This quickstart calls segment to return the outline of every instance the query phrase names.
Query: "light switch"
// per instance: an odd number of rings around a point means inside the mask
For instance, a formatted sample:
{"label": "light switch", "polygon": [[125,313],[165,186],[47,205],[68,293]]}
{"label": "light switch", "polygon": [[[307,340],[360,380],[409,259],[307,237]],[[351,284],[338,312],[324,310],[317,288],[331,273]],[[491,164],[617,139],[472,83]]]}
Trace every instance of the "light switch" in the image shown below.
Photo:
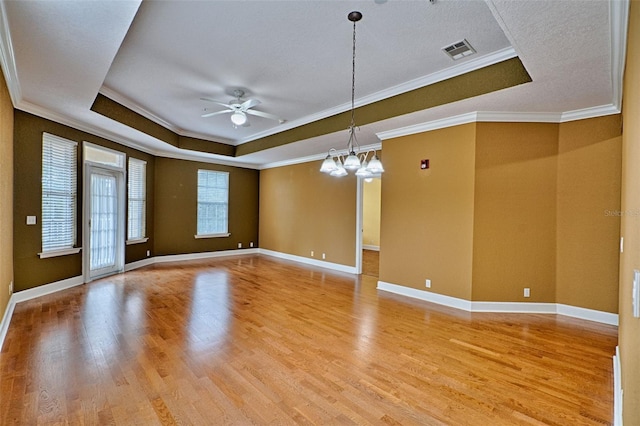
{"label": "light switch", "polygon": [[26,224],[29,225],[35,225],[37,223],[36,218],[36,216],[27,216],[26,219]]}

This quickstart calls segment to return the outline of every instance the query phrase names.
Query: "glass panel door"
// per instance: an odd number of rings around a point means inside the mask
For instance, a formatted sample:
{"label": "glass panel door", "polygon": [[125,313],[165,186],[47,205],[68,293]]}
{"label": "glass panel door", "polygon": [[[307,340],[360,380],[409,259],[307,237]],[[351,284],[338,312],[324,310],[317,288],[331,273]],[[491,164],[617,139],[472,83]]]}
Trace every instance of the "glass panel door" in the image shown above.
{"label": "glass panel door", "polygon": [[87,227],[88,280],[101,276],[122,271],[122,261],[123,241],[121,225],[123,221],[120,205],[122,193],[122,172],[115,171],[89,165],[87,169],[87,190],[88,188],[86,211],[88,220]]}

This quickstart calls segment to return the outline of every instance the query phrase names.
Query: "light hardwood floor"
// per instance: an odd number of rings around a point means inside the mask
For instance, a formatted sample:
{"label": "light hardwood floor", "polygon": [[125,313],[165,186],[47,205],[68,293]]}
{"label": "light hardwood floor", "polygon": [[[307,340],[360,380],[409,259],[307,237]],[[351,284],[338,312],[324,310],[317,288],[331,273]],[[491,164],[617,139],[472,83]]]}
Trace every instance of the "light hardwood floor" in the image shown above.
{"label": "light hardwood floor", "polygon": [[612,357],[617,340],[617,328],[553,315],[468,313],[377,291],[375,278],[330,272],[262,256],[249,256],[193,262],[157,265],[122,274],[17,305],[0,358],[0,424],[199,424],[340,424],[473,425],[609,425],[612,418]]}

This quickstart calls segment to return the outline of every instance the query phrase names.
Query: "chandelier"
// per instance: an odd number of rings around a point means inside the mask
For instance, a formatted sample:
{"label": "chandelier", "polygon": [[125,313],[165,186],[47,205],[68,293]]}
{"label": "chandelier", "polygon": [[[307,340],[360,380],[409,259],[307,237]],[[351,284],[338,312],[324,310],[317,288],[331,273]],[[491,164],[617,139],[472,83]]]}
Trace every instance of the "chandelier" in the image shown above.
{"label": "chandelier", "polygon": [[[356,129],[354,117],[355,111],[354,103],[355,95],[355,71],[356,49],[356,23],[362,19],[362,14],[356,10],[348,14],[349,21],[353,22],[352,74],[351,101],[351,120],[349,128],[349,135],[346,152],[348,153],[346,158],[338,152],[335,148],[331,148],[321,166],[320,171],[337,177],[344,176],[348,174],[347,170],[356,171],[354,175],[365,178],[369,178],[380,173],[384,172],[382,164],[377,155],[375,150],[364,153],[360,153],[360,147],[357,141],[355,131]],[[370,159],[366,161],[370,153],[373,153]]]}

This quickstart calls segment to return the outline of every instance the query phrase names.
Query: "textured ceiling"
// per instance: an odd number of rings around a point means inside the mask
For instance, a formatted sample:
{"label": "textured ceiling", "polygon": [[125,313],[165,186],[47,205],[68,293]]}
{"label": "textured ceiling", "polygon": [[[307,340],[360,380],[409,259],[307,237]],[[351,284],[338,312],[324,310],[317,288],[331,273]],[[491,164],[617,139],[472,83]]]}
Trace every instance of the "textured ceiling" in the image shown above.
{"label": "textured ceiling", "polygon": [[[526,120],[556,120],[615,112],[619,105],[616,60],[625,47],[615,35],[623,32],[625,1],[589,0],[506,0],[322,1],[54,1],[3,1],[0,51],[3,69],[16,107],[159,155],[219,161],[257,167],[316,156],[332,146],[342,148],[347,131],[332,131],[283,146],[254,152],[234,158],[182,149],[90,109],[99,93],[181,136],[241,145],[348,111],[350,98],[352,25],[345,16],[352,10],[360,10],[364,16],[357,26],[356,105],[365,105],[477,70],[517,56],[534,81],[466,99],[384,117],[362,126],[358,137],[362,145],[378,144],[383,136],[403,128],[428,128],[430,124],[470,114],[508,113]],[[250,116],[250,126],[234,128],[226,114],[202,119],[203,111],[216,111],[219,106],[200,100],[203,96],[229,102],[232,89],[239,87],[261,102],[255,109],[287,119],[286,123]],[[478,53],[454,63],[440,48],[466,38]]]}

